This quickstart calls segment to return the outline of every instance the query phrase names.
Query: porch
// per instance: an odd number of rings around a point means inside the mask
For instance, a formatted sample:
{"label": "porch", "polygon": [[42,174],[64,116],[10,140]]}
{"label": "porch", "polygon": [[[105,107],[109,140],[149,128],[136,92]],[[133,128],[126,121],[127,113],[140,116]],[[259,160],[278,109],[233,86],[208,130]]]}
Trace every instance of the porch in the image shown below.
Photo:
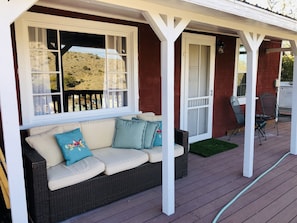
{"label": "porch", "polygon": [[[94,222],[138,222],[204,222],[208,223],[212,221],[223,206],[233,198],[258,176],[269,168],[274,164],[285,154],[289,152],[290,136],[290,116],[285,116],[280,118],[279,127],[279,136],[276,135],[276,130],[270,126],[267,127],[267,140],[260,146],[255,136],[255,149],[254,176],[251,178],[242,177],[242,171],[244,134],[241,133],[231,138],[231,141],[238,144],[238,148],[207,158],[203,158],[197,155],[189,154],[189,169],[188,176],[176,181],[176,210],[174,215],[168,217],[161,212],[162,196],[161,186],[154,188],[119,201],[75,217],[67,220],[63,223]],[[297,157],[289,155],[280,164],[246,192],[232,205],[223,213],[217,222],[297,222],[297,215],[294,207],[297,203]]]}

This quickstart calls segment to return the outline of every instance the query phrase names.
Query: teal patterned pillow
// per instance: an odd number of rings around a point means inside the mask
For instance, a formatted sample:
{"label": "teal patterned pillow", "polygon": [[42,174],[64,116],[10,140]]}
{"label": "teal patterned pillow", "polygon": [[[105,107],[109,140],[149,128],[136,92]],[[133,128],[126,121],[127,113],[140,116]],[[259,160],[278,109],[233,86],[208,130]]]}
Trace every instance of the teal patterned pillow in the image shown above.
{"label": "teal patterned pillow", "polygon": [[81,132],[79,128],[78,128],[71,131],[58,134],[55,135],[56,140],[61,150],[65,160],[67,166],[72,164],[80,160],[89,156],[93,156],[85,141]]}
{"label": "teal patterned pillow", "polygon": [[159,125],[156,131],[155,140],[154,138],[153,146],[162,146],[162,121],[158,121]]}

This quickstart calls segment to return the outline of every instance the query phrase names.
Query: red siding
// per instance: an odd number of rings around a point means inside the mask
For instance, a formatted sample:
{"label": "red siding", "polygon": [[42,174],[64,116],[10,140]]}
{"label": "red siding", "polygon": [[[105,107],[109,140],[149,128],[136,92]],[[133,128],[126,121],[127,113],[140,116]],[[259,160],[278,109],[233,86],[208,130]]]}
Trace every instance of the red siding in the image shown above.
{"label": "red siding", "polygon": [[[214,101],[213,131],[213,137],[219,137],[224,135],[227,131],[236,127],[236,121],[229,102],[229,99],[233,92],[234,68],[236,39],[232,37],[217,36],[217,38],[225,42],[225,54],[216,54],[215,80]],[[276,88],[274,86],[274,80],[278,77],[280,58],[280,53],[273,53],[267,54],[265,49],[272,48],[277,48],[281,46],[280,42],[264,41],[261,45],[259,50],[258,71],[256,94],[258,96],[264,92],[276,92]],[[258,100],[256,104],[256,109],[260,112],[260,105]]]}
{"label": "red siding", "polygon": [[[276,94],[277,90],[274,85],[274,81],[278,78],[280,61],[280,53],[271,53],[267,54],[265,49],[274,48],[280,48],[282,43],[278,42],[274,42],[272,41],[268,42],[266,41],[261,44],[261,47],[259,53],[258,75],[257,84],[257,96],[258,96],[262,93],[267,92]],[[258,111],[259,111],[261,107],[260,105],[260,101],[258,99],[257,104]]]}
{"label": "red siding", "polygon": [[221,36],[217,36],[217,40],[223,41],[225,45],[224,53],[220,54],[216,53],[215,73],[214,94],[214,99],[213,122],[213,137],[217,137],[225,135],[226,131],[233,128],[236,121],[231,108],[229,101],[230,96],[233,94],[234,67],[235,58],[236,38],[232,37]]}
{"label": "red siding", "polygon": [[153,111],[158,114],[161,114],[161,79],[160,56],[160,42],[158,38],[150,27],[150,26],[143,24],[139,26],[139,85],[139,94],[140,98],[139,102],[140,110],[145,111]]}
{"label": "red siding", "polygon": [[[160,59],[160,42],[159,40],[149,25],[140,23],[118,20],[107,18],[59,10],[51,9],[36,6],[31,9],[32,11],[49,14],[107,22],[130,25],[138,27],[139,35],[138,40],[139,52],[139,109],[142,111],[152,111],[157,114],[161,114],[161,82]],[[235,52],[235,45],[236,41],[235,37],[231,37],[218,35],[217,39],[222,40],[225,44],[225,50],[224,54],[216,54],[215,72],[214,95],[213,130],[213,137],[218,137],[224,135],[226,131],[234,128],[236,122],[230,106],[229,99],[233,91],[233,83]],[[281,45],[276,42],[264,42],[261,46],[259,54],[259,66],[258,79],[257,94],[265,91],[274,92],[273,81],[278,77],[279,57],[279,53],[266,54],[265,49],[271,47],[278,47]],[[175,92],[175,126],[179,128],[180,102],[181,59],[181,38],[179,37],[175,44],[175,84],[174,88]]]}

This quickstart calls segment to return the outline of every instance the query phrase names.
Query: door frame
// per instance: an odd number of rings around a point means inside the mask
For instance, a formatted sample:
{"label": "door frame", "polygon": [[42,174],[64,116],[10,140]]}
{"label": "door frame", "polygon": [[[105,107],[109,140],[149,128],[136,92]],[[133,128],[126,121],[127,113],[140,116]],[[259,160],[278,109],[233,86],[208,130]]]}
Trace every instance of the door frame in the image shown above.
{"label": "door frame", "polygon": [[188,129],[188,110],[186,105],[188,98],[188,75],[187,70],[188,58],[187,45],[190,41],[201,45],[205,45],[210,46],[210,50],[209,73],[210,75],[209,80],[209,102],[208,123],[208,132],[204,134],[198,135],[194,137],[194,141],[192,136],[189,139],[189,143],[194,143],[192,142],[208,139],[212,137],[213,112],[214,82],[215,66],[216,36],[212,36],[197,34],[183,32],[182,34],[181,61],[181,76],[180,109],[180,128],[187,131]]}

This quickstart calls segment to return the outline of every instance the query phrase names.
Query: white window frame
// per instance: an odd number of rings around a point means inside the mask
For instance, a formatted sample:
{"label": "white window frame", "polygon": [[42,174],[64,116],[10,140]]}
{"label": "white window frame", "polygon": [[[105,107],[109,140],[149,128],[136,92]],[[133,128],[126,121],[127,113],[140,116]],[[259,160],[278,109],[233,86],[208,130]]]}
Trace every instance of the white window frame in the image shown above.
{"label": "white window frame", "polygon": [[[100,22],[56,16],[27,12],[17,20],[15,24],[16,38],[16,42],[20,87],[21,107],[23,124],[20,128],[25,128],[39,125],[61,123],[61,119],[64,122],[79,121],[111,117],[122,116],[130,114],[134,114],[139,112],[138,79],[138,31],[137,27]],[[72,112],[35,116],[34,113],[33,97],[30,62],[29,42],[28,31],[29,26],[75,32],[75,31],[102,35],[108,35],[123,36],[127,38],[127,53],[128,51],[127,66],[128,106],[117,108],[109,108],[76,112]]]}
{"label": "white window frame", "polygon": [[[236,40],[235,57],[235,63],[234,76],[233,91],[233,95],[236,96],[237,96],[237,88],[238,74],[238,70],[239,54],[239,50],[240,46],[242,43],[240,39],[241,38],[237,38]],[[244,104],[246,104],[246,97],[244,96],[240,97],[238,97],[239,103],[243,105]]]}

